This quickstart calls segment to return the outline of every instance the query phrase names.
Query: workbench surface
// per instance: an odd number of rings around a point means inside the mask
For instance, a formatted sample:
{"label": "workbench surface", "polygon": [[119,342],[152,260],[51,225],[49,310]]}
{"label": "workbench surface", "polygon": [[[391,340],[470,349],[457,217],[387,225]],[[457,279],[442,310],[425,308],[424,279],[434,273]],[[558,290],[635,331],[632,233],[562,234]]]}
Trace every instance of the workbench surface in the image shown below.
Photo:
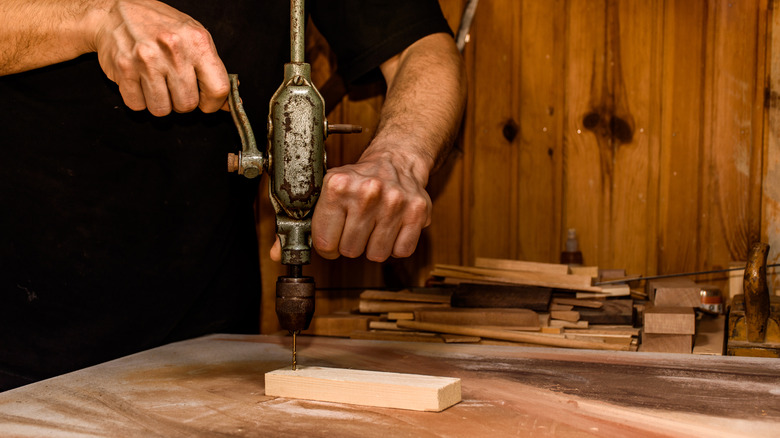
{"label": "workbench surface", "polygon": [[298,345],[301,364],[458,377],[462,379],[462,402],[440,413],[420,412],[268,397],[264,396],[264,372],[290,365],[290,337],[213,335],[157,348],[0,394],[0,436],[106,437],[254,436],[427,437],[536,436],[585,437],[626,436],[777,436],[780,429],[780,360],[623,352],[610,352],[497,346],[409,343],[302,337]]}

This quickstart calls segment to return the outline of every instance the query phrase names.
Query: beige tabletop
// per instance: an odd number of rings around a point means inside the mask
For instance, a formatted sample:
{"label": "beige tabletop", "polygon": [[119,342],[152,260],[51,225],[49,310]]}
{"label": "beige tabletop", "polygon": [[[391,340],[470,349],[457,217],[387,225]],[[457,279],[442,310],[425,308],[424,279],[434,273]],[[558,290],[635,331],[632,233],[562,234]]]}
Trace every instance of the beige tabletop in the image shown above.
{"label": "beige tabletop", "polygon": [[214,335],[164,346],[0,394],[0,436],[41,437],[238,437],[249,436],[278,437],[476,437],[522,436],[599,437],[672,436],[709,437],[724,436],[777,437],[780,432],[780,359],[765,359],[469,345],[406,343],[304,337],[299,344],[301,364],[457,377],[462,379],[462,402],[440,413],[420,412],[268,397],[264,396],[263,373],[290,365],[290,337]]}

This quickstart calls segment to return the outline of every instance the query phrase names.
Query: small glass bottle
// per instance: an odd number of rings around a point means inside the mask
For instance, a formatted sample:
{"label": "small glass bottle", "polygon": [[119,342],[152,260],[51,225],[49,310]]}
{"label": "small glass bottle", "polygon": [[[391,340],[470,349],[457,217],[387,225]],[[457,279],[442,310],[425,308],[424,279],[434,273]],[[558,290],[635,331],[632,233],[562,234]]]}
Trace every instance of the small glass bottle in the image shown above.
{"label": "small glass bottle", "polygon": [[572,266],[583,266],[583,257],[581,252],[579,251],[576,231],[574,228],[570,228],[567,233],[566,248],[564,252],[562,250],[560,260],[561,264],[566,264]]}

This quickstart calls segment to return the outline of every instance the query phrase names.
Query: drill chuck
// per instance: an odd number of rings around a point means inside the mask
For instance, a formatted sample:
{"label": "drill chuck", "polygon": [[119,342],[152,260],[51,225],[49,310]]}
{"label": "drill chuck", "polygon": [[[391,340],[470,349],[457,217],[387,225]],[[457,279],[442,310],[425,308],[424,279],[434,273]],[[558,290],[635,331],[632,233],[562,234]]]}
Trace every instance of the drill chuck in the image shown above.
{"label": "drill chuck", "polygon": [[297,332],[308,329],[314,313],[315,301],[315,284],[312,277],[303,277],[281,276],[277,278],[276,289],[276,311],[281,327],[291,332]]}

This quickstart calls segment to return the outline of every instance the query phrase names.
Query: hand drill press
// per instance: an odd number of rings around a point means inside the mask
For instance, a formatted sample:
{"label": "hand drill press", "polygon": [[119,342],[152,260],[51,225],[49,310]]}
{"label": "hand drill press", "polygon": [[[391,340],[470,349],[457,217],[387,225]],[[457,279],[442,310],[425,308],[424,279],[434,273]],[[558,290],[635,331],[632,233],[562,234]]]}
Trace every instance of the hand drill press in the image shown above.
{"label": "hand drill press", "polygon": [[230,75],[231,91],[229,98],[230,110],[242,140],[242,152],[228,155],[228,170],[252,178],[259,176],[265,170],[269,175],[269,195],[276,214],[276,231],[281,243],[281,263],[288,266],[288,275],[278,277],[276,285],[276,311],[281,327],[292,333],[292,370],[297,369],[296,336],[310,325],[315,305],[315,284],[312,277],[304,276],[302,267],[311,261],[311,217],[322,188],[326,165],[324,141],[328,134],[362,132],[361,127],[352,125],[327,125],[324,100],[312,83],[310,65],[304,62],[304,32],[306,21],[303,0],[291,0],[291,62],[284,65],[284,81],[270,100],[267,124],[268,140],[266,153],[259,151],[247,116],[238,93],[238,80],[236,75]]}

